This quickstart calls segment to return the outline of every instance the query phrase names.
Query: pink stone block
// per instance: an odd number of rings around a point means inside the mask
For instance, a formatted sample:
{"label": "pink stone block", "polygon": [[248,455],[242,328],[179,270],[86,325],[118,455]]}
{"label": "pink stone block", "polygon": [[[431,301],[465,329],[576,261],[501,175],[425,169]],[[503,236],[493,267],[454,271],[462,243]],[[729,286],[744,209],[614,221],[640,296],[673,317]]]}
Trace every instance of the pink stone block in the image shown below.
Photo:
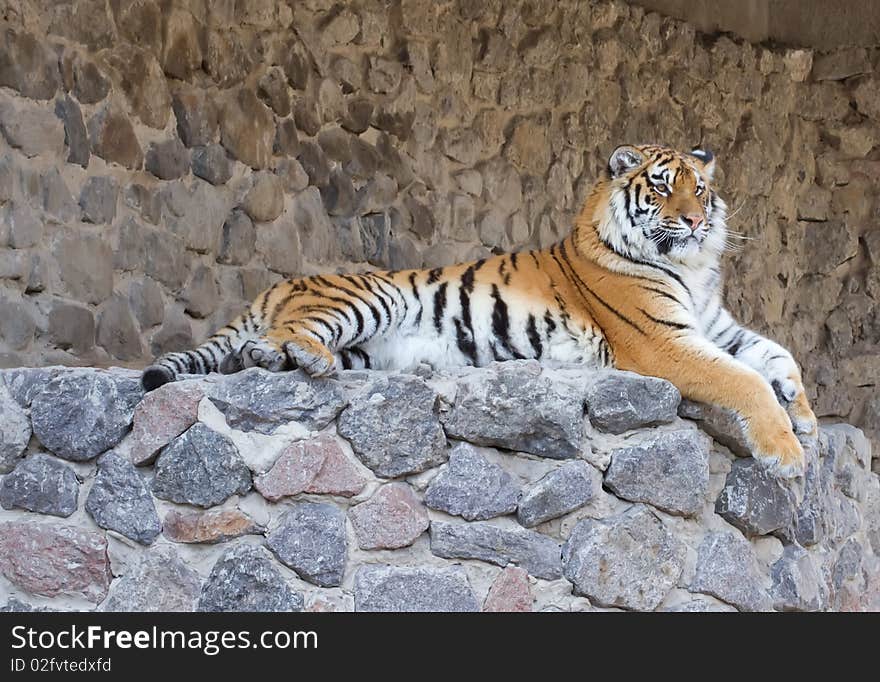
{"label": "pink stone block", "polygon": [[363,549],[394,549],[411,545],[428,527],[430,522],[425,507],[409,485],[405,483],[391,483],[381,487],[369,500],[350,509],[349,517],[354,527],[359,547]]}
{"label": "pink stone block", "polygon": [[54,597],[60,594],[81,596],[91,602],[98,603],[105,599],[111,579],[110,565],[107,553],[107,542],[104,534],[71,526],[12,521],[0,524],[0,572],[14,584],[33,594]]}
{"label": "pink stone block", "polygon": [[498,576],[493,583],[485,600],[483,607],[483,612],[531,612],[533,599],[530,588],[527,571],[517,567],[506,567]]}
{"label": "pink stone block", "polygon": [[198,418],[198,406],[205,394],[198,384],[183,382],[173,382],[164,385],[146,395],[135,410],[133,419],[131,459],[134,464],[139,466],[151,463],[159,450],[195,424]]}
{"label": "pink stone block", "polygon": [[318,494],[329,494],[351,497],[358,494],[366,484],[366,479],[348,458],[335,438],[329,435],[321,435],[313,439],[294,442],[283,451],[270,469],[255,480],[255,487],[267,500],[274,501],[304,492]]}
{"label": "pink stone block", "polygon": [[316,441],[324,439],[328,440],[328,446],[321,446],[325,456],[323,463],[318,473],[306,488],[305,492],[320,494],[328,494],[351,497],[361,492],[366,484],[367,480],[350,461],[336,440],[328,437],[319,437]]}

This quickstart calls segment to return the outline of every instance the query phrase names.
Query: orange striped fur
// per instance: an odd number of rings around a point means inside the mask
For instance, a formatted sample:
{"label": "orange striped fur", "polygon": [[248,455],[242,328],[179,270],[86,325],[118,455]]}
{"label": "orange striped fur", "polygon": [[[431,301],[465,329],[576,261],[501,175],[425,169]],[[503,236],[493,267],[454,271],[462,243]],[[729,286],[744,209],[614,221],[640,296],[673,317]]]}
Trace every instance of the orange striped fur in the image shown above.
{"label": "orange striped fur", "polygon": [[719,261],[724,249],[726,206],[711,186],[714,158],[701,150],[685,153],[658,146],[622,146],[610,156],[607,174],[595,185],[567,238],[549,248],[501,255],[478,261],[434,269],[319,276],[281,281],[258,296],[248,311],[193,351],[166,354],[144,372],[143,384],[149,390],[184,373],[228,372],[254,365],[277,371],[298,367],[315,376],[326,376],[346,367],[410,368],[423,361],[436,367],[487,364],[493,361],[528,358],[619,368],[664,378],[676,385],[684,397],[729,408],[741,418],[754,455],[788,476],[803,471],[803,449],[794,433],[816,434],[816,419],[808,404],[797,365],[787,351],[774,342],[739,326],[723,307]]}

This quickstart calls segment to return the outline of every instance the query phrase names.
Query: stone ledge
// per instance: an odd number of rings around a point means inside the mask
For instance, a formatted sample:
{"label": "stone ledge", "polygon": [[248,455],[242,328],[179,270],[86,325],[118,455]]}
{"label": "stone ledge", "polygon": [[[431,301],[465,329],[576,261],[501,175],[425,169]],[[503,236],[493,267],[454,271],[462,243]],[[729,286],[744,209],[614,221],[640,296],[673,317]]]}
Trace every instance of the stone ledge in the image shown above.
{"label": "stone ledge", "polygon": [[443,372],[402,373],[347,371],[330,380],[313,380],[300,373],[271,374],[255,368],[232,376],[186,377],[144,396],[135,371],[54,367],[0,370],[0,601],[9,610],[593,610],[880,610],[880,480],[871,471],[870,443],[858,429],[845,424],[822,426],[818,442],[807,443],[808,469],[802,481],[779,482],[744,453],[734,420],[708,407],[682,402],[676,389],[663,380],[626,373],[521,361]]}

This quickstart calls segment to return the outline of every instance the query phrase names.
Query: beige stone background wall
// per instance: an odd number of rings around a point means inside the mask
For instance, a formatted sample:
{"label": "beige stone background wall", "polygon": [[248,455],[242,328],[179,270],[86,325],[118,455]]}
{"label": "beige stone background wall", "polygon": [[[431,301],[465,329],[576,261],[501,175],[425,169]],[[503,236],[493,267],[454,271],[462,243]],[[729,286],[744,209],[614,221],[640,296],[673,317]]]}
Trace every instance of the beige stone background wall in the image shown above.
{"label": "beige stone background wall", "polygon": [[731,34],[702,34],[690,24],[620,2],[529,0],[288,0],[84,0],[76,1],[0,0],[0,366],[63,364],[138,366],[157,353],[189,345],[224,323],[261,289],[279,277],[339,269],[443,265],[490,252],[548,244],[562,236],[613,146],[629,141],[709,147],[720,159],[719,184],[733,210],[730,227],[744,237],[726,259],[729,304],[740,320],[789,346],[803,366],[819,415],[846,419],[880,438],[880,50],[870,42],[821,48],[749,43]]}

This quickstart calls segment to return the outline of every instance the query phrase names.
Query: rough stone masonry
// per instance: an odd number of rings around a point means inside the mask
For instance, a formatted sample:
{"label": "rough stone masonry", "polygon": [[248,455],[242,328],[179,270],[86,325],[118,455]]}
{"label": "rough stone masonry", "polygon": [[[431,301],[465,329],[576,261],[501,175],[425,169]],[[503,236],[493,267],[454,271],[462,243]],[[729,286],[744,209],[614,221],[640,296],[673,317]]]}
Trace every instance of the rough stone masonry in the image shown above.
{"label": "rough stone masonry", "polygon": [[133,370],[54,367],[0,370],[0,603],[6,610],[199,611],[602,611],[763,611],[880,610],[880,478],[871,471],[871,445],[859,428],[844,424],[822,426],[818,441],[805,441],[809,465],[801,481],[778,481],[748,456],[732,415],[695,403],[683,403],[675,387],[659,379],[577,366],[543,366],[534,361],[513,361],[482,368],[433,373],[425,366],[413,374],[345,370],[334,379],[314,380],[299,372],[272,374],[258,368],[227,376],[187,377],[144,395]]}
{"label": "rough stone masonry", "polygon": [[726,271],[728,301],[741,322],[782,342],[805,367],[806,386],[818,415],[858,424],[880,444],[880,86],[878,48],[843,48],[828,52],[761,45],[695,32],[692,26],[618,1],[570,0],[0,0],[0,366],[145,364],[154,354],[188,347],[225,323],[262,289],[282,277],[350,268],[439,266],[501,250],[547,245],[563,234],[613,147],[626,141],[708,146],[719,157],[719,186],[732,207],[731,228],[747,239],[734,238]]}

